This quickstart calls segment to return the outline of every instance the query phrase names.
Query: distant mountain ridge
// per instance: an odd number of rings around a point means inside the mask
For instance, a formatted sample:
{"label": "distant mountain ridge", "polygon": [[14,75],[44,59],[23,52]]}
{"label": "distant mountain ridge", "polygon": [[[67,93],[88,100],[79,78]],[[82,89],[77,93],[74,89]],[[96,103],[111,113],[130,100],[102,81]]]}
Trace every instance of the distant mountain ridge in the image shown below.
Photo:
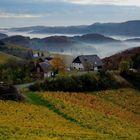
{"label": "distant mountain ridge", "polygon": [[0,39],[3,39],[8,37],[8,35],[1,33],[0,34]]}
{"label": "distant mountain ridge", "polygon": [[140,38],[134,38],[132,39],[128,39],[124,41],[128,42],[140,42]]}
{"label": "distant mountain ridge", "polygon": [[13,28],[9,29],[10,31],[19,32],[39,33],[42,34],[52,33],[53,34],[57,33],[62,34],[87,34],[94,33],[106,35],[119,35],[136,36],[140,36],[140,20],[132,20],[134,21],[130,21],[119,23],[95,23],[91,25],[72,26],[59,26],[55,27],[39,26],[26,27],[18,28]]}
{"label": "distant mountain ridge", "polygon": [[88,43],[108,43],[115,42],[119,42],[119,40],[114,39],[110,37],[109,37],[99,34],[95,33],[97,34],[86,34],[81,36],[77,36],[73,37],[75,40],[82,41]]}
{"label": "distant mountain ridge", "polygon": [[79,47],[82,48],[81,45],[86,46],[86,44],[97,44],[112,43],[121,42],[118,40],[116,40],[112,38],[104,36],[105,35],[95,34],[85,34],[87,35],[75,36],[71,37],[65,36],[55,36],[47,37],[42,39],[36,38],[31,39],[31,38],[18,35],[9,37],[2,39],[3,42],[13,44],[20,45],[28,48],[46,50],[53,50],[51,49],[58,50],[58,49],[60,50],[64,48],[65,49],[69,49],[69,50],[73,48],[74,49],[76,49],[76,46],[80,46]]}

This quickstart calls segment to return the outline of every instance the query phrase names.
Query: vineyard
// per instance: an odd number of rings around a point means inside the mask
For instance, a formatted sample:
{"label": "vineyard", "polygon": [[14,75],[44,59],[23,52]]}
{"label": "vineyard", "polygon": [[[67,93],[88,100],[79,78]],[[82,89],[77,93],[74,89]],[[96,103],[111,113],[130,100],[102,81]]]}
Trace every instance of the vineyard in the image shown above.
{"label": "vineyard", "polygon": [[9,101],[0,101],[0,140],[8,139],[13,140],[17,139],[36,140],[50,140],[48,139],[57,140],[116,140],[120,139],[121,140],[136,140],[140,139],[140,95],[139,91],[129,88],[127,89],[109,90],[105,91],[86,93],[77,93],[55,92],[44,92],[36,93],[28,91],[25,92],[26,101],[22,103],[15,102]]}

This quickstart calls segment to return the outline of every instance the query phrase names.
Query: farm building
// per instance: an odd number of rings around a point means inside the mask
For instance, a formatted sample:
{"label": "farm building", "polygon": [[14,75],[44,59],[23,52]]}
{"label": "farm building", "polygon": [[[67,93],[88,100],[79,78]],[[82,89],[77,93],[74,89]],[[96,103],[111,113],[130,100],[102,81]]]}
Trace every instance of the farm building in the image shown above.
{"label": "farm building", "polygon": [[39,62],[41,63],[37,64],[37,72],[40,76],[41,77],[43,78],[44,76],[44,78],[53,76],[54,74],[52,65],[48,62],[50,61],[45,60],[44,62]]}
{"label": "farm building", "polygon": [[103,64],[100,58],[96,55],[83,55],[76,57],[73,61],[71,67],[73,69],[79,70],[82,71],[97,71],[101,69],[102,69]]}

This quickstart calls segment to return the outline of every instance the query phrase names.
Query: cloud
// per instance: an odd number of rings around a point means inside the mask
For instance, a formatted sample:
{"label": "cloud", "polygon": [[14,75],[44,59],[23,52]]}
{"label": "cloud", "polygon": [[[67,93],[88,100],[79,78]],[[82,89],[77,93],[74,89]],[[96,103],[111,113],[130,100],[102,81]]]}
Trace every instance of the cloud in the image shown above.
{"label": "cloud", "polygon": [[1,12],[0,13],[0,18],[37,18],[42,17],[42,15],[28,14],[24,14],[18,13],[20,14],[15,13]]}
{"label": "cloud", "polygon": [[77,4],[102,4],[117,5],[126,5],[131,6],[132,5],[136,6],[140,6],[140,0],[65,0],[63,1]]}
{"label": "cloud", "polygon": [[14,3],[42,3],[55,2],[53,3],[57,2],[55,3],[64,2],[68,3],[81,4],[99,4],[114,5],[118,5],[133,6],[131,5],[136,6],[140,6],[140,0],[6,0],[8,1],[12,1]]}

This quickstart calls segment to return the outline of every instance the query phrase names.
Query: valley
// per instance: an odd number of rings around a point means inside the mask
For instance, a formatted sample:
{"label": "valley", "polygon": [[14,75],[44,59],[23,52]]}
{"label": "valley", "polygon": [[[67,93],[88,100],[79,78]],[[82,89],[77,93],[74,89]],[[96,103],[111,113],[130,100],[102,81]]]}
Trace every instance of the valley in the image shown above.
{"label": "valley", "polygon": [[0,139],[3,140],[87,140],[140,140],[140,52],[140,32],[136,29],[140,27],[140,21],[135,20],[119,23],[96,23],[89,25],[57,27],[37,26],[14,28],[0,28],[0,35]]}
{"label": "valley", "polygon": [[30,37],[30,34],[26,34],[29,36],[22,36],[25,34],[23,33],[22,32],[23,35],[18,35],[10,36],[6,38],[2,39],[2,41],[7,43],[12,44],[19,45],[28,48],[36,50],[44,51],[52,53],[57,53],[65,55],[73,55],[75,56],[85,54],[97,54],[102,58],[110,56],[118,52],[129,49],[129,48],[138,47],[139,45],[139,39],[138,37],[136,38],[129,37],[129,39],[120,39],[121,37],[121,35],[119,39],[99,34],[93,34],[77,35],[71,36],[63,34],[63,36],[50,34],[52,35],[51,36],[45,37],[46,35],[44,34],[42,39],[41,36],[41,35],[34,34],[35,38]]}

